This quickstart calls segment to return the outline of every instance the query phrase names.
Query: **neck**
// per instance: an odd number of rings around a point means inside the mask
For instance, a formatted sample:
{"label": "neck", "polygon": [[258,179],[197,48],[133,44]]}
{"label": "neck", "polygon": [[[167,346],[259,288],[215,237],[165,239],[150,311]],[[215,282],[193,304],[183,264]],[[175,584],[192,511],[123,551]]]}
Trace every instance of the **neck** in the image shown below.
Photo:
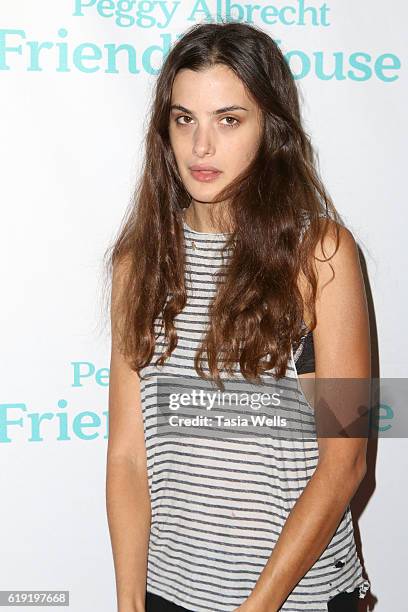
{"label": "neck", "polygon": [[[216,219],[220,219],[221,224],[225,217],[224,206],[221,207],[221,203],[211,204],[203,203],[192,201],[187,209],[184,210],[183,217],[188,225],[194,230],[198,232],[209,233],[216,232],[223,232],[224,230],[217,225],[212,218],[211,212]],[[213,209],[209,209],[210,205]]]}

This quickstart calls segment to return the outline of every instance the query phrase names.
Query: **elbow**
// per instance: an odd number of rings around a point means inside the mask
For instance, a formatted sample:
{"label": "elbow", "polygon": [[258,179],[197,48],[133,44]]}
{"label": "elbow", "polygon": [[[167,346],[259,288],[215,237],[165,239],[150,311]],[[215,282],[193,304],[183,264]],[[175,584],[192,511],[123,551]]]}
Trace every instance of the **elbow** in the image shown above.
{"label": "elbow", "polygon": [[118,469],[129,470],[147,478],[147,464],[145,455],[125,453],[121,452],[119,453],[107,451],[106,461],[107,473]]}
{"label": "elbow", "polygon": [[366,474],[367,470],[366,456],[365,455],[363,456],[357,460],[355,466],[354,470],[356,474],[356,478],[359,484],[362,480],[363,480]]}
{"label": "elbow", "polygon": [[[349,467],[348,474],[345,478],[348,478],[348,482],[350,489],[350,494],[352,498],[363,481],[367,471],[367,468],[365,458],[356,461],[354,465]],[[344,481],[347,482],[347,480]]]}
{"label": "elbow", "polygon": [[348,467],[348,471],[356,482],[359,483],[363,480],[365,476],[367,471],[366,452],[366,445],[363,445],[354,456],[351,463]]}
{"label": "elbow", "polygon": [[355,490],[357,489],[363,480],[366,474],[367,470],[367,466],[365,456],[363,457],[359,457],[349,469],[350,478],[350,482]]}
{"label": "elbow", "polygon": [[320,472],[325,474],[329,481],[333,483],[339,481],[350,485],[353,489],[361,483],[365,476],[367,471],[367,466],[365,454],[360,454],[351,460],[344,461],[344,457],[341,461],[338,457],[326,457],[319,462],[318,467]]}

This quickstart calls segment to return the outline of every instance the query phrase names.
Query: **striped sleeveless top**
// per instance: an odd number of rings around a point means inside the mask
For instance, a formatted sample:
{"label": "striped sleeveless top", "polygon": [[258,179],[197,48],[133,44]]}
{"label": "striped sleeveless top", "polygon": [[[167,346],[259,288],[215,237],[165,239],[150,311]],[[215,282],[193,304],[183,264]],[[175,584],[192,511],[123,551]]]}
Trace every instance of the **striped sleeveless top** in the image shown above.
{"label": "striped sleeveless top", "polygon": [[[283,438],[274,436],[271,429],[255,435],[227,436],[221,426],[214,435],[202,435],[204,429],[188,435],[174,434],[158,435],[159,380],[180,380],[194,385],[200,380],[195,370],[193,360],[208,320],[208,307],[216,291],[214,276],[223,261],[221,250],[225,242],[225,234],[206,233],[194,231],[183,221],[186,256],[186,286],[188,298],[185,308],[175,319],[179,344],[162,367],[152,364],[161,353],[163,345],[159,319],[155,322],[157,341],[154,359],[141,372],[141,397],[152,513],[147,566],[147,590],[189,610],[199,612],[232,612],[249,596],[270,555],[291,510],[315,470],[318,460],[318,445],[314,427],[313,411],[301,389],[292,348],[280,399],[279,412],[291,414],[296,427],[309,432],[308,436]],[[351,592],[358,586],[361,599],[371,585],[364,577],[356,549],[350,507],[348,506],[332,539],[320,557],[297,584],[280,608],[283,612],[327,611],[327,601],[343,591]]]}

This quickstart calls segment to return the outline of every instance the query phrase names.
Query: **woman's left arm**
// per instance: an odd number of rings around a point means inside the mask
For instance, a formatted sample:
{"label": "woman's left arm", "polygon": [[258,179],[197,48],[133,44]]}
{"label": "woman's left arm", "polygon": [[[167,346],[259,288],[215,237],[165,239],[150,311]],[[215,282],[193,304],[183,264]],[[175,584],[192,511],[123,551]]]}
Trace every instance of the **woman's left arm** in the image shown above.
{"label": "woman's left arm", "polygon": [[[319,459],[315,471],[290,512],[272,553],[248,599],[235,610],[242,612],[277,612],[295,586],[320,556],[330,541],[345,511],[366,473],[367,437],[318,437]],[[313,333],[315,351],[316,379],[352,378],[369,381],[371,374],[370,335],[367,303],[357,246],[351,232],[346,228],[339,226],[339,249],[328,262],[316,261],[318,285],[316,300],[316,326]],[[331,227],[324,240],[324,255],[319,242],[315,254],[321,260],[333,253],[335,244]]]}

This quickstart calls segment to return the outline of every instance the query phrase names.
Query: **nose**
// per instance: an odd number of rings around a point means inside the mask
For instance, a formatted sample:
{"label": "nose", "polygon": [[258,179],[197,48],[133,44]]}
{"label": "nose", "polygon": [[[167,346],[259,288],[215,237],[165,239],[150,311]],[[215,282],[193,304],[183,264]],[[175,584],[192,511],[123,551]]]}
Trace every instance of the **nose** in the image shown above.
{"label": "nose", "polygon": [[199,157],[210,154],[213,155],[215,151],[215,147],[214,136],[212,132],[211,127],[200,126],[194,131],[193,142],[193,154]]}

